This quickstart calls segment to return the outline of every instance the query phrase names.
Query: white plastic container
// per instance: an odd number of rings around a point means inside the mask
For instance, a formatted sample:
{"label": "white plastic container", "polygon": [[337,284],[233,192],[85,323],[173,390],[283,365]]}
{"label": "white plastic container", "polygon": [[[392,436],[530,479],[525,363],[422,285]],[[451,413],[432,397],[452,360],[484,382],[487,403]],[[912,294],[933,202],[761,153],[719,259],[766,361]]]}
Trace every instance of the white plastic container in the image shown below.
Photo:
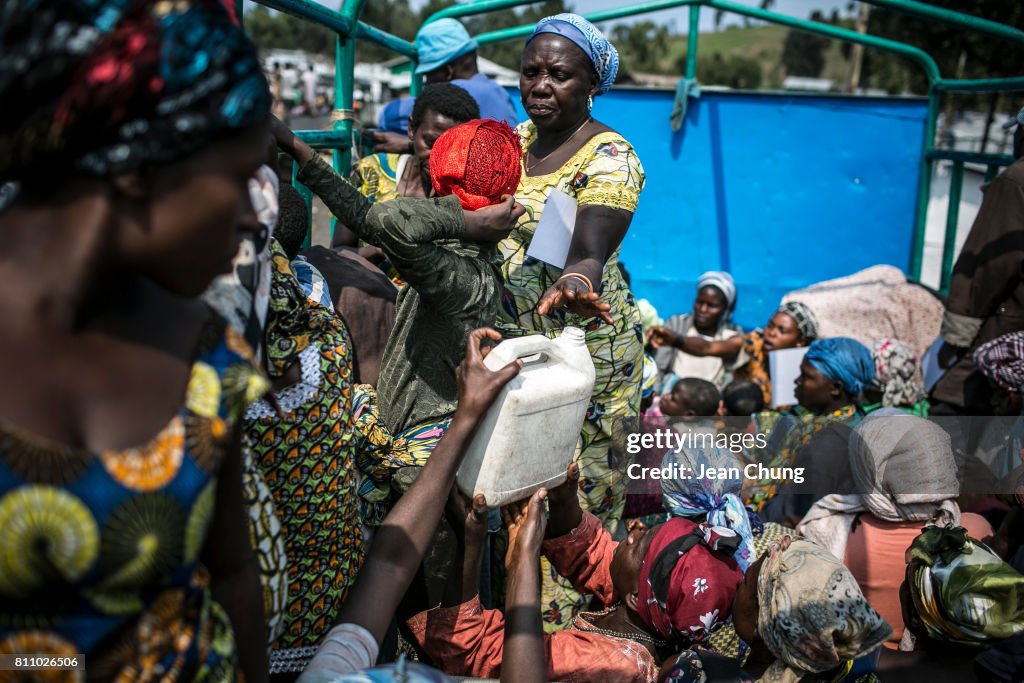
{"label": "white plastic container", "polygon": [[504,387],[480,424],[457,476],[458,487],[467,495],[484,494],[489,506],[499,506],[528,496],[542,487],[552,487],[564,482],[566,469],[572,460],[592,393],[595,380],[595,369],[581,329],[567,326],[556,340],[536,335],[507,340],[492,349],[483,362],[489,369],[496,370],[519,358],[526,361],[519,374]]}

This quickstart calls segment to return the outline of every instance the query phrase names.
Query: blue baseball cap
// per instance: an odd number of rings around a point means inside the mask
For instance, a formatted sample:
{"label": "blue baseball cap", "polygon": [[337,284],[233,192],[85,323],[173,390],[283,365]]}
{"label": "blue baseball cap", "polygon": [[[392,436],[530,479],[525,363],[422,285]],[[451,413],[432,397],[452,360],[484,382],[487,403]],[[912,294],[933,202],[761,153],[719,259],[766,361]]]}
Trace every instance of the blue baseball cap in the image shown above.
{"label": "blue baseball cap", "polygon": [[405,135],[408,130],[408,125],[414,102],[414,98],[400,98],[389,103],[381,110],[378,116],[378,128],[382,130],[394,132]]}
{"label": "blue baseball cap", "polygon": [[423,74],[434,70],[457,58],[477,49],[478,45],[477,41],[470,36],[464,26],[458,21],[452,18],[444,18],[424,26],[416,36],[416,41],[419,63],[415,70],[415,74]]}

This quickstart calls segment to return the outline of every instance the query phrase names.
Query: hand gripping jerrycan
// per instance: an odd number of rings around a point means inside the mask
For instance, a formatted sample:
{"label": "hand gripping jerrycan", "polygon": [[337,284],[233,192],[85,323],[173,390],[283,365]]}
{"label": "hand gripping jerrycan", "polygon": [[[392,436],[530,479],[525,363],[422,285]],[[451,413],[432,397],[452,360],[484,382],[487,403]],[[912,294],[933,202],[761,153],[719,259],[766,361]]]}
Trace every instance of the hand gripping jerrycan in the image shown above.
{"label": "hand gripping jerrycan", "polygon": [[564,482],[566,469],[572,460],[593,390],[595,379],[595,369],[581,329],[567,326],[556,340],[537,335],[506,340],[491,350],[483,362],[489,369],[496,370],[517,359],[524,359],[524,364],[517,376],[504,387],[479,425],[457,476],[458,487],[468,496],[484,493],[489,507],[499,506],[528,496],[542,487],[552,487]]}

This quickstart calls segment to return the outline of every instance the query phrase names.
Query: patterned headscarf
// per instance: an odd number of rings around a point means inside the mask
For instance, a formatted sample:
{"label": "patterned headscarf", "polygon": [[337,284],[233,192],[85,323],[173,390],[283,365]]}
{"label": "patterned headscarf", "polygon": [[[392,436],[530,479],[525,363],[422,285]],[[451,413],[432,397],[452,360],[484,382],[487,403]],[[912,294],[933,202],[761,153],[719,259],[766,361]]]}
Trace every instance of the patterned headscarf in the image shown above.
{"label": "patterned headscarf", "polygon": [[726,301],[726,307],[727,311],[731,312],[736,302],[736,288],[734,280],[728,272],[722,271],[709,271],[704,273],[698,278],[697,287],[698,291],[707,286],[711,286],[716,288],[721,291]]}
{"label": "patterned headscarf", "polygon": [[915,609],[930,637],[941,640],[974,645],[1001,640],[1024,631],[1024,577],[982,544],[971,539],[964,528],[951,526],[943,527],[926,527],[910,546],[907,573],[908,588]]}
{"label": "patterned headscarf", "polygon": [[581,49],[593,65],[599,80],[598,95],[606,93],[613,86],[618,72],[619,58],[617,50],[598,28],[581,16],[571,13],[562,13],[542,19],[537,25],[532,35],[527,39],[526,44],[538,35],[544,33],[551,33],[559,35],[571,41]]}
{"label": "patterned headscarf", "polygon": [[456,195],[464,209],[471,211],[499,203],[502,196],[514,194],[519,185],[522,170],[521,161],[522,153],[519,135],[504,123],[488,119],[475,119],[448,129],[435,142],[430,155],[430,175],[433,186],[439,196]]}
{"label": "patterned headscarf", "polygon": [[657,376],[657,367],[655,361],[649,356],[645,354],[643,360],[642,383],[641,381],[642,398],[648,398],[654,395],[655,391]]}
{"label": "patterned headscarf", "polygon": [[279,181],[277,175],[269,166],[263,165],[249,184],[250,195],[260,226],[258,231],[243,233],[238,252],[233,260],[231,273],[217,277],[203,295],[203,299],[242,335],[252,349],[257,360],[262,361],[263,355],[264,329],[268,312],[271,281],[271,240],[279,215]]}
{"label": "patterned headscarf", "polygon": [[871,351],[875,365],[875,377],[871,385],[882,393],[882,407],[912,406],[924,397],[924,389],[916,383],[918,364],[913,352],[907,344],[894,339],[883,339],[875,342]]}
{"label": "patterned headscarf", "polygon": [[0,102],[0,181],[15,179],[50,179],[55,172],[74,171],[103,176],[134,170],[146,164],[166,164],[190,156],[223,136],[249,127],[267,118],[272,100],[255,48],[219,0],[11,0],[0,7]]}
{"label": "patterned headscarf", "polygon": [[300,352],[313,343],[320,332],[325,330],[344,331],[344,326],[333,311],[309,301],[292,270],[290,261],[277,240],[271,240],[272,270],[269,311],[265,334],[268,375],[279,378],[295,363]]}
{"label": "patterned headscarf", "polygon": [[794,539],[785,551],[778,545],[766,555],[758,577],[758,633],[776,659],[760,681],[795,683],[807,674],[825,672],[871,652],[889,638],[893,630],[865,599],[855,579],[846,567],[826,550],[808,541]]}
{"label": "patterned headscarf", "polygon": [[798,330],[806,343],[810,343],[816,340],[819,334],[819,330],[817,318],[808,306],[798,301],[791,301],[781,305],[777,311],[790,316],[796,322]]}
{"label": "patterned headscarf", "polygon": [[875,365],[870,352],[862,343],[844,336],[815,341],[811,344],[804,358],[818,370],[833,380],[841,382],[845,391],[851,396],[857,396],[874,379]]}
{"label": "patterned headscarf", "polygon": [[802,535],[828,549],[838,558],[844,558],[850,532],[860,513],[869,512],[887,522],[918,522],[944,525],[960,522],[960,510],[956,502],[960,487],[949,434],[937,424],[894,408],[883,408],[871,414],[856,427],[849,440],[849,461],[856,493],[827,495],[815,502],[797,528]]}
{"label": "patterned headscarf", "polygon": [[743,580],[743,574],[728,554],[735,546],[736,538],[732,531],[697,524],[676,516],[660,526],[645,555],[638,580],[637,613],[643,622],[662,638],[677,643],[699,643],[705,641],[708,635],[726,621],[731,611],[736,591]]}
{"label": "patterned headscarf", "polygon": [[[739,498],[744,482],[744,477],[700,478],[682,476],[674,478],[662,478],[661,483],[664,506],[672,516],[690,518],[705,514],[709,525],[731,529],[739,537],[739,544],[733,555],[740,569],[745,572],[751,562],[756,559],[750,514]],[[712,444],[705,449],[695,443],[703,435],[693,434],[688,446],[665,454],[661,469],[677,464],[676,472],[720,471],[725,468],[724,472],[738,471],[737,461],[726,449],[717,448]],[[714,434],[707,434],[713,440]]]}
{"label": "patterned headscarf", "polygon": [[1024,392],[1024,331],[1010,333],[989,341],[977,348],[974,353],[973,358],[975,364],[985,376],[994,381],[1007,391]]}

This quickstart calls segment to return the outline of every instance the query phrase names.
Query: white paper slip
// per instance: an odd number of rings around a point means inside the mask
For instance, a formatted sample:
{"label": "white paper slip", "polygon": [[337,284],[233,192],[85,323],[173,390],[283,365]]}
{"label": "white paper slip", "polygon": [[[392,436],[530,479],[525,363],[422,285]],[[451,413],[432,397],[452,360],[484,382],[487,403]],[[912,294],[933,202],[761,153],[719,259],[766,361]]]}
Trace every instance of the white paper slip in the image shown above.
{"label": "white paper slip", "polygon": [[807,347],[777,350],[769,352],[769,370],[772,386],[772,407],[788,406],[797,405],[797,400],[795,394],[795,382],[800,374],[800,365],[808,349]]}
{"label": "white paper slip", "polygon": [[549,195],[526,255],[559,268],[564,268],[573,234],[576,220],[577,203],[572,197],[557,189],[553,189]]}

